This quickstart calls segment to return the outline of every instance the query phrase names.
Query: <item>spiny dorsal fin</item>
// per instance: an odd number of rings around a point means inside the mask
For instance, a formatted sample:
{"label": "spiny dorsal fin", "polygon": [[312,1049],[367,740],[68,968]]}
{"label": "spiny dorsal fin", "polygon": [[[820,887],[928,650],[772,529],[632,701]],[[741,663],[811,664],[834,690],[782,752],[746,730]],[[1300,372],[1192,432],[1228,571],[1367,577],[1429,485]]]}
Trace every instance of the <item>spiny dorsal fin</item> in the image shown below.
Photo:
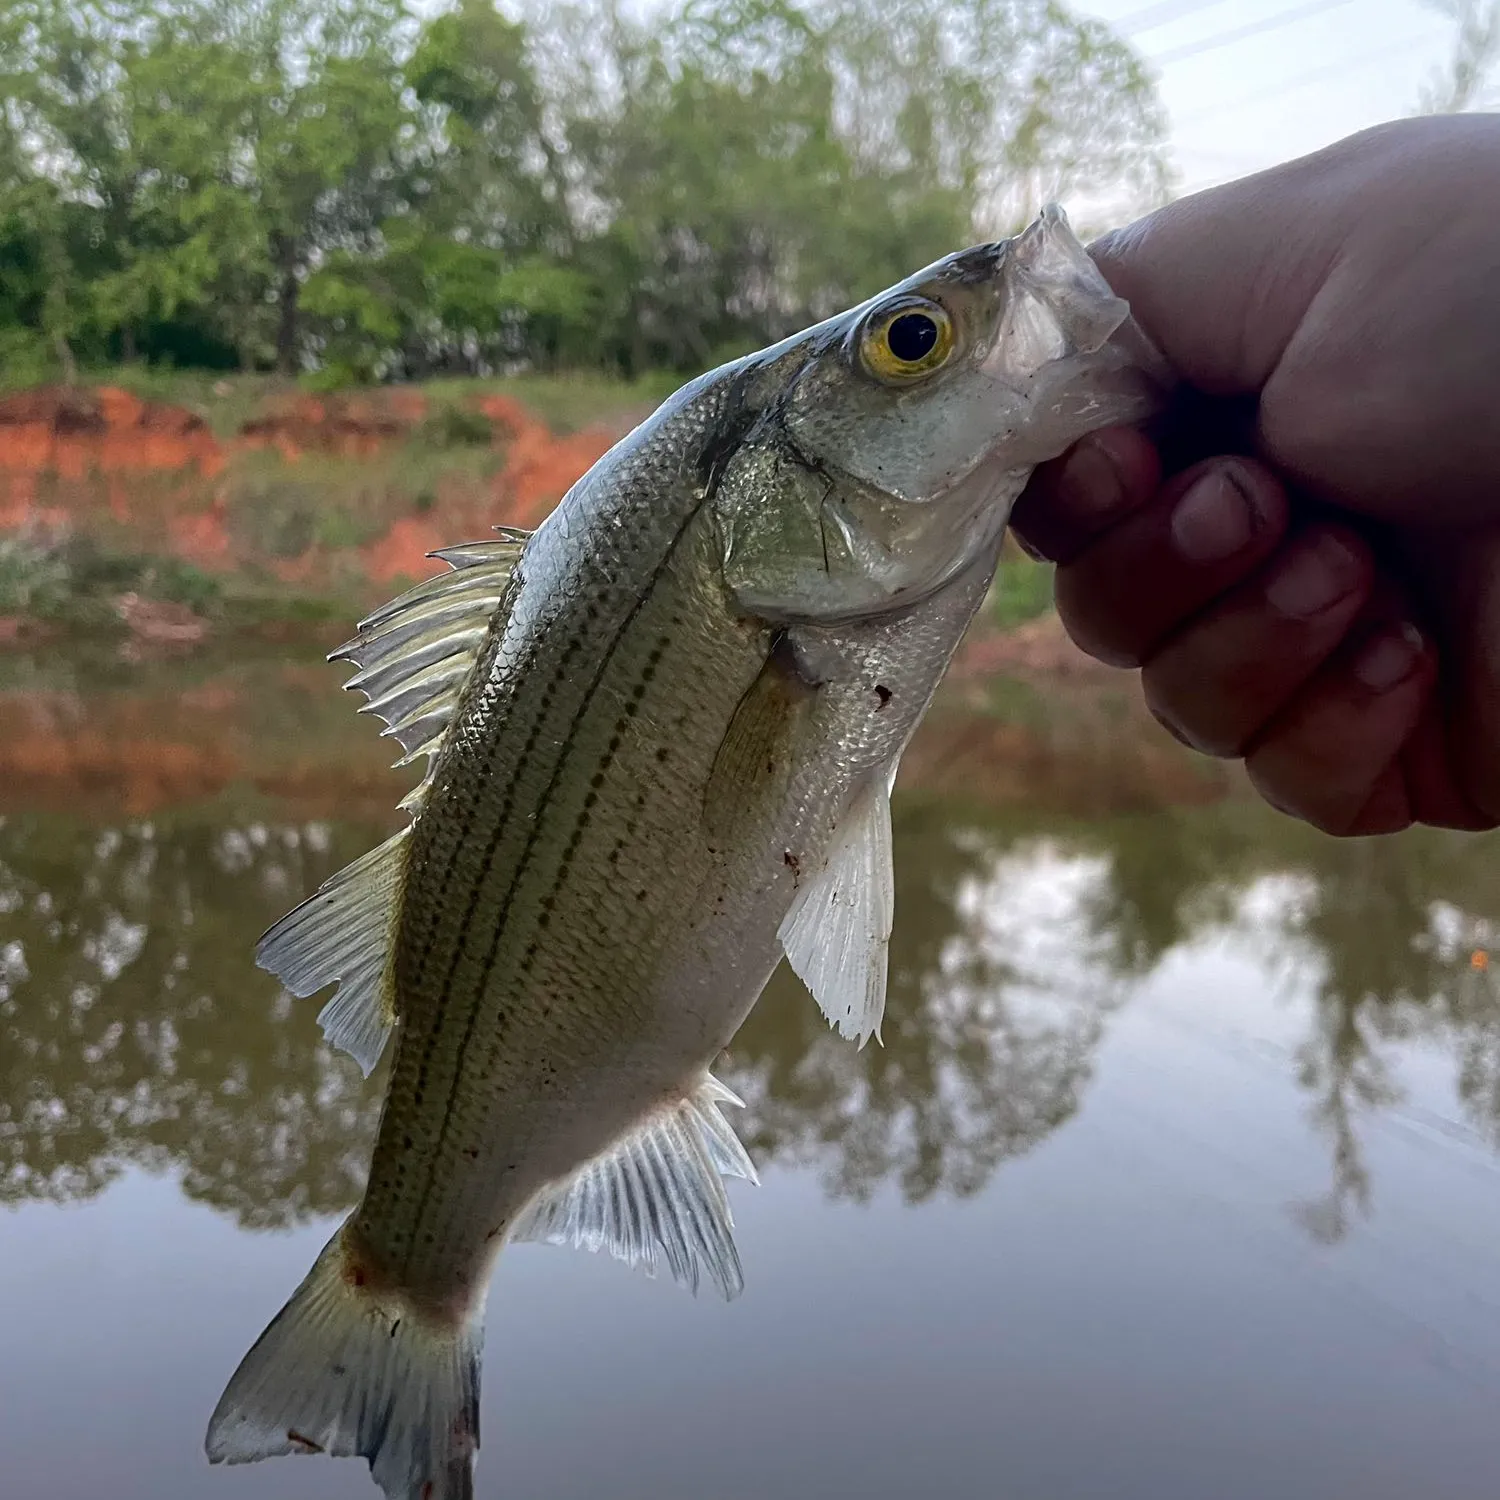
{"label": "spiny dorsal fin", "polygon": [[743,1275],[732,1233],[732,1216],[722,1177],[733,1176],[757,1182],[754,1166],[718,1107],[724,1103],[742,1105],[733,1093],[707,1074],[698,1088],[679,1104],[656,1112],[615,1146],[537,1196],[515,1226],[510,1238],[603,1249],[634,1266],[643,1262],[654,1275],[659,1251],[674,1277],[696,1292],[704,1268],[728,1300],[743,1288]]}
{"label": "spiny dorsal fin", "polygon": [[[399,804],[415,819],[430,781],[431,770],[480,647],[509,586],[512,571],[530,534],[502,527],[500,538],[450,547],[431,554],[449,564],[450,572],[424,582],[362,620],[358,635],[329,658],[352,660],[360,670],[345,686],[362,691],[369,700],[361,711],[379,715],[406,752],[398,766],[424,755],[430,758],[428,775]],[[257,964],[276,975],[292,994],[303,998],[337,980],[339,987],[317,1018],[329,1042],[353,1056],[368,1077],[396,1020],[391,962],[409,841],[409,828],[341,870],[265,934],[256,948]]]}
{"label": "spiny dorsal fin", "polygon": [[[360,670],[344,686],[363,693],[368,700],[360,711],[380,717],[406,754],[396,763],[402,766],[422,756],[435,759],[481,645],[510,584],[511,575],[530,534],[511,528],[500,528],[499,538],[441,549],[429,555],[447,562],[451,571],[420,584],[361,620],[357,636],[330,655],[330,660],[351,659]],[[427,784],[427,778],[401,805],[415,813]]]}
{"label": "spiny dorsal fin", "polygon": [[788,962],[813,995],[830,1024],[846,1037],[857,1037],[861,1048],[873,1034],[878,1040],[886,995],[888,944],[893,925],[894,905],[890,801],[896,770],[893,764],[888,772],[872,775],[855,795],[835,831],[824,868],[802,883],[778,931]]}

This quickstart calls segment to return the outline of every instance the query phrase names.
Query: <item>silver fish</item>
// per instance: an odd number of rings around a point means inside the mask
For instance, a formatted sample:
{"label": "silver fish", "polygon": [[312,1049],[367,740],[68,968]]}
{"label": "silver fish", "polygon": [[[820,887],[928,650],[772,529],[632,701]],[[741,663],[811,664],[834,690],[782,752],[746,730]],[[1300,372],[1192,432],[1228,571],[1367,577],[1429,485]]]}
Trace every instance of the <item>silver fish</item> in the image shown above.
{"label": "silver fish", "polygon": [[209,1424],[209,1459],[233,1464],[296,1451],[362,1456],[391,1500],[451,1500],[472,1495],[484,1302],[494,1260],[506,1242],[538,1239],[589,1246],[734,1296],[743,1284],[723,1178],[755,1175],[720,1107],[739,1102],[708,1073],[785,955],[833,1026],[862,1044],[880,1029],[893,908],[889,796],[899,760],[992,579],[1010,506],[1032,469],[1093,427],[1144,417],[1159,401],[1159,374],[1118,301],[1053,208],[1019,237],[958,252],[857,308],[690,383],[585,474],[541,528],[441,551],[451,570],[370,616],[342,653],[360,668],[351,682],[427,776],[404,803],[411,825],[334,877],[263,937],[257,959],[299,997],[339,981],[319,1022],[369,1073],[393,1029],[398,1041],[364,1199],[236,1371]]}

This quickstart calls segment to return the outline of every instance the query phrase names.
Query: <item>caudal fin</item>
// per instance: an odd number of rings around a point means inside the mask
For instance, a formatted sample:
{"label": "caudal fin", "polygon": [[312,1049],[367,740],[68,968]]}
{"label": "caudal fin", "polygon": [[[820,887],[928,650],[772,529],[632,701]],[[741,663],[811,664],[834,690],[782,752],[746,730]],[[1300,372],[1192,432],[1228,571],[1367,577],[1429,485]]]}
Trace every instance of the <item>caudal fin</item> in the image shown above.
{"label": "caudal fin", "polygon": [[210,1462],[244,1463],[291,1452],[366,1457],[374,1479],[390,1500],[473,1500],[473,1457],[479,1444],[478,1411],[483,1310],[458,1329],[440,1326],[358,1285],[348,1274],[341,1230],[326,1246],[303,1283],[244,1358],[220,1400],[207,1429],[206,1448]]}

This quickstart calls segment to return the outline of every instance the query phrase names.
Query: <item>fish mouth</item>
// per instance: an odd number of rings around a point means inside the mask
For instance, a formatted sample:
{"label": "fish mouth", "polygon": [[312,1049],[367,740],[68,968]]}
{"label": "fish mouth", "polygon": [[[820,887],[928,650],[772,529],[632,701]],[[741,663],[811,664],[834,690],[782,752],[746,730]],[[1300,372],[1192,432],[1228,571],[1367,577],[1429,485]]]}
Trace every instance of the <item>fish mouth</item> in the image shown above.
{"label": "fish mouth", "polygon": [[1015,240],[1000,240],[977,245],[954,254],[949,263],[950,279],[963,285],[982,285],[1002,278]]}

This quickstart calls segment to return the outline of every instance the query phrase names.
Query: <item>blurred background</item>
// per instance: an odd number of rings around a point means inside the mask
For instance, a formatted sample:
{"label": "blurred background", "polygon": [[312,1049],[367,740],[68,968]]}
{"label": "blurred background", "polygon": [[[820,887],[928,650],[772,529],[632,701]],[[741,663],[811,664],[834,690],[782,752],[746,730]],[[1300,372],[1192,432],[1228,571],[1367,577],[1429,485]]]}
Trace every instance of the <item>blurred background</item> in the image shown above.
{"label": "blurred background", "polygon": [[1050,196],[1067,200],[1083,227],[1097,229],[1172,196],[1285,159],[1372,123],[1416,110],[1482,107],[1500,39],[1493,0],[1089,0],[1072,6],[1036,0],[681,0],[515,5],[388,0],[9,0],[0,23],[0,363],[10,384],[117,363],[318,375],[317,384],[528,368],[691,372],[841,308],[960,243],[1015,230]]}
{"label": "blurred background", "polygon": [[[1052,197],[1087,231],[1413,111],[1484,109],[1500,76],[1500,0],[819,0],[404,6],[392,0],[0,0],[0,1470],[10,1491],[75,1500],[354,1500],[375,1494],[359,1464],[284,1462],[209,1475],[198,1444],[221,1383],[358,1194],[381,1095],[251,959],[263,928],[395,826],[403,779],[323,657],[364,609],[432,570],[431,549],[543,518],[575,479],[685,378],[854,302],[962,244],[1015,229]],[[1079,656],[1055,621],[1048,569],[1014,555],[903,764],[894,804],[898,906],[884,1047],[841,1043],[789,975],[779,975],[723,1061],[764,1186],[734,1196],[749,1291],[722,1309],[598,1258],[535,1246],[508,1250],[491,1301],[480,1496],[660,1500],[993,1495],[1015,1500],[1491,1499],[1500,1489],[1500,1296],[1499,840],[1429,831],[1339,843],[1257,803],[1236,767],[1191,756],[1145,713],[1134,681]]]}
{"label": "blurred background", "polygon": [[1015,231],[1048,199],[1061,199],[1086,235],[1187,192],[1310,150],[1383,118],[1484,107],[1500,57],[1498,0],[885,0],[569,0],[457,0],[7,0],[0,14],[0,628],[11,636],[47,620],[190,632],[212,618],[336,614],[427,568],[425,551],[482,522],[532,525],[599,454],[683,379],[857,302],[961,244]]}
{"label": "blurred background", "polygon": [[1095,0],[1075,8],[1109,26],[1144,58],[1165,113],[1173,195],[1193,192],[1320,148],[1359,129],[1416,112],[1493,108],[1497,98],[1490,79],[1500,55],[1500,11],[1491,0],[1179,0],[1139,4],[1126,0]]}

